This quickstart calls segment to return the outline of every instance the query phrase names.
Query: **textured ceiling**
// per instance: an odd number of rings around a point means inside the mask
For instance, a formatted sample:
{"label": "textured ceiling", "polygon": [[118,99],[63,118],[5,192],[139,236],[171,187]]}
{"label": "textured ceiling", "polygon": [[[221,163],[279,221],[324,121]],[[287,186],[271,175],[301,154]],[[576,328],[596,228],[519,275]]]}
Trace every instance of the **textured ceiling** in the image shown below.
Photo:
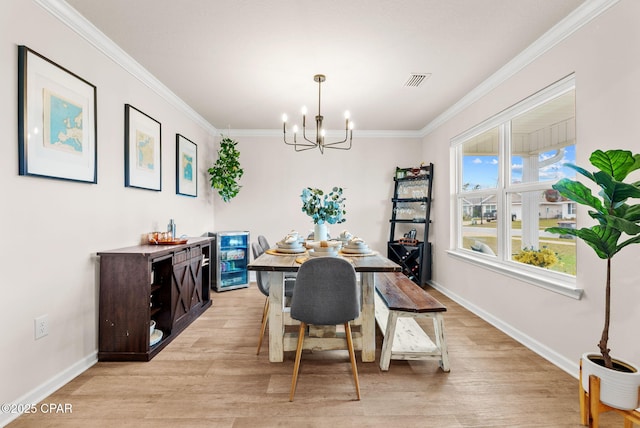
{"label": "textured ceiling", "polygon": [[[322,110],[327,128],[338,129],[343,126],[342,112],[349,110],[357,130],[419,131],[526,48],[581,4],[583,0],[328,0],[321,1],[296,0],[258,1],[252,0],[66,0],[73,7],[217,129],[279,129],[282,113],[288,113],[291,124],[300,122],[300,106],[307,105],[310,117],[316,114],[318,88],[312,77],[321,72],[328,77],[322,88]],[[431,73],[418,88],[403,87],[411,73]]]}

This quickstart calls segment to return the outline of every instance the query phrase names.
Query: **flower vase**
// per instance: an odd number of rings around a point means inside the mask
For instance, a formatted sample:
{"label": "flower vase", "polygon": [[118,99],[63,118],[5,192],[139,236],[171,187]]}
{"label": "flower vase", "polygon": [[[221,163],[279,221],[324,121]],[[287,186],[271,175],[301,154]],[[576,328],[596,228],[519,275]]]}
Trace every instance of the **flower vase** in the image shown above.
{"label": "flower vase", "polygon": [[320,224],[316,223],[315,225],[314,223],[314,241],[326,241],[328,237],[327,224],[325,223]]}

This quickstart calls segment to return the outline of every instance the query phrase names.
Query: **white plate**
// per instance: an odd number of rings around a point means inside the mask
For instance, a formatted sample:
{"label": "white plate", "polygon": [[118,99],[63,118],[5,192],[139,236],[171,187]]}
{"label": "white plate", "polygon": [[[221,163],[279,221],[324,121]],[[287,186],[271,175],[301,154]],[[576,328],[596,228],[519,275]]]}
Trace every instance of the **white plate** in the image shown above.
{"label": "white plate", "polygon": [[282,248],[297,248],[302,246],[301,242],[297,241],[288,243],[286,242],[280,241],[276,243],[277,247]]}
{"label": "white plate", "polygon": [[313,250],[309,250],[309,253],[308,253],[310,257],[337,257],[338,253],[337,251],[325,251],[317,252],[312,249]]}
{"label": "white plate", "polygon": [[343,247],[342,250],[345,253],[359,254],[363,254],[370,253],[371,251],[366,245],[365,247],[355,248]]}
{"label": "white plate", "polygon": [[312,248],[331,248],[340,247],[342,246],[342,242],[335,240],[328,240],[327,242],[326,240],[327,246],[325,247],[321,247],[322,243],[322,241],[315,241],[307,242],[306,246]]}
{"label": "white plate", "polygon": [[150,340],[150,346],[153,346],[160,342],[163,336],[163,332],[161,330],[157,329],[155,329],[153,334],[151,335]]}
{"label": "white plate", "polygon": [[282,248],[280,247],[276,248],[276,252],[291,254],[296,254],[303,253],[307,250],[303,247],[301,246],[297,248]]}

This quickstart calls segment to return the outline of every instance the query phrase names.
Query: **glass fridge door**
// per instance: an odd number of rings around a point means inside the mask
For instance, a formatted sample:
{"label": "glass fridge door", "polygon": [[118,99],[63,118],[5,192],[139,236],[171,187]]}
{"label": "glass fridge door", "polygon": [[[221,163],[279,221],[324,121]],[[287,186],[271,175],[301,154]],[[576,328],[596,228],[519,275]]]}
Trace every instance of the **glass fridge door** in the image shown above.
{"label": "glass fridge door", "polygon": [[223,232],[218,234],[218,278],[217,291],[248,287],[249,281],[249,277],[247,269],[247,265],[249,261],[249,232]]}

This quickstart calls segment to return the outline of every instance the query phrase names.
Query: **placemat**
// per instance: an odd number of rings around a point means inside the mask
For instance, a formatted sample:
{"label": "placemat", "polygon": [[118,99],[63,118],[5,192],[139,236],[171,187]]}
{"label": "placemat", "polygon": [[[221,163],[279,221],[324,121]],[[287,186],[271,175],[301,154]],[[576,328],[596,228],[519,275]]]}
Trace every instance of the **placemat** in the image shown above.
{"label": "placemat", "polygon": [[[318,257],[311,257],[307,255],[303,255],[305,256],[300,256],[295,258],[296,263],[301,264],[308,260],[312,258],[320,258]],[[351,263],[353,263],[353,261],[341,256],[341,255],[336,256],[336,257],[341,258],[350,262]]]}
{"label": "placemat", "polygon": [[346,257],[361,257],[372,256],[378,254],[376,251],[372,251],[368,253],[354,253],[344,252],[341,250],[340,249],[339,254]]}
{"label": "placemat", "polygon": [[283,253],[279,252],[275,249],[269,249],[264,252],[271,255],[286,256],[298,256],[302,254],[306,254],[306,249],[304,252],[296,253]]}

